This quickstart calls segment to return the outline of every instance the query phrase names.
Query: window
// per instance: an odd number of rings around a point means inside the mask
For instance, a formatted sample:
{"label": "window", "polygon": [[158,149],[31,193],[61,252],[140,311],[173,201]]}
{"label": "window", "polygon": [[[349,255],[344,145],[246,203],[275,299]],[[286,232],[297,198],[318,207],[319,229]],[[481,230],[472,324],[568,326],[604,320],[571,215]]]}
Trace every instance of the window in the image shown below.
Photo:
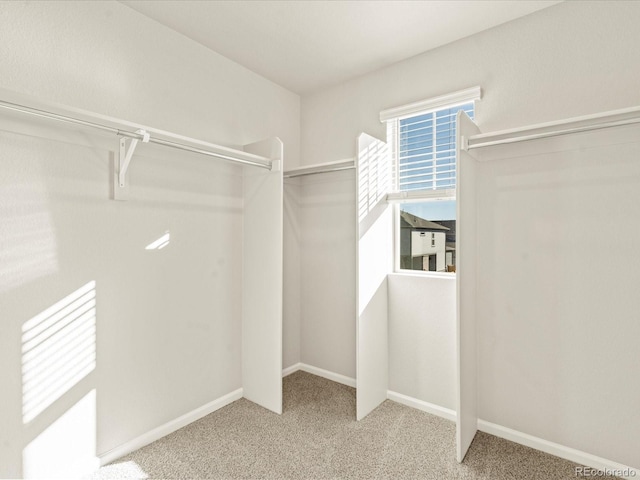
{"label": "window", "polygon": [[390,146],[393,160],[393,183],[395,192],[389,195],[390,199],[396,202],[396,269],[454,273],[456,269],[456,114],[461,110],[474,119],[474,100],[480,98],[480,88],[471,89],[419,103],[388,110],[381,113],[381,119],[387,122],[387,140]]}

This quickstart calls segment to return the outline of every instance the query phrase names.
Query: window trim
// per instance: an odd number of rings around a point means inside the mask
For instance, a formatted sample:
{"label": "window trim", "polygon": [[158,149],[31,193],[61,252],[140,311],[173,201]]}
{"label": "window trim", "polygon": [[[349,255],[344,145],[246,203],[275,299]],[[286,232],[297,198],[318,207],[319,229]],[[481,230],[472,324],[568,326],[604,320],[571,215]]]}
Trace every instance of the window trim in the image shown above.
{"label": "window trim", "polygon": [[[385,200],[392,205],[394,232],[393,236],[394,266],[394,274],[407,274],[438,278],[454,279],[457,273],[412,270],[400,268],[400,210],[401,204],[422,202],[441,199],[454,199],[457,203],[457,184],[455,189],[425,189],[388,192]],[[430,113],[447,108],[451,108],[468,103],[473,103],[475,112],[475,102],[483,97],[481,87],[476,86],[425,100],[387,109],[380,112],[380,121],[384,123],[395,122],[394,131],[396,136],[398,131],[398,122],[403,119],[423,114]],[[393,171],[399,168],[397,161],[397,151],[394,160]],[[393,145],[398,146],[397,138]]]}
{"label": "window trim", "polygon": [[386,199],[388,203],[414,203],[432,200],[437,200],[447,198],[456,198],[456,189],[430,189],[407,190],[388,193]]}
{"label": "window trim", "polygon": [[397,120],[446,108],[454,107],[466,103],[473,102],[482,98],[481,86],[475,86],[466,89],[420,101],[400,106],[387,109],[380,112],[380,121],[385,122]]}

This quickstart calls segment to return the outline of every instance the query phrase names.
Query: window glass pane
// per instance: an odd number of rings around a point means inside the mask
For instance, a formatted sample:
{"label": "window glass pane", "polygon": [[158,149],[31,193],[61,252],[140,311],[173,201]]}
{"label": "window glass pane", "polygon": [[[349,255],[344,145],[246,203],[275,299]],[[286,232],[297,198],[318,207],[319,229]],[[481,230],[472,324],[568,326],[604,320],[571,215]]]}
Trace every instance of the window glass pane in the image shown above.
{"label": "window glass pane", "polygon": [[408,203],[400,204],[399,209],[399,264],[400,269],[408,270],[448,272],[455,272],[456,258],[456,203],[455,199],[448,198],[417,203]]}

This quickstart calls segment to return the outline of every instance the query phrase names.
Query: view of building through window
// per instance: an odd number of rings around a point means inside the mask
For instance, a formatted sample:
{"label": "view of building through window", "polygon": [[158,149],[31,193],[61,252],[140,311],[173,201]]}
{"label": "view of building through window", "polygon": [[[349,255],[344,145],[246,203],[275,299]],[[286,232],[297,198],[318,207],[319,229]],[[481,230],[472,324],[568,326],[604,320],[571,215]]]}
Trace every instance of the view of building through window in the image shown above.
{"label": "view of building through window", "polygon": [[456,258],[456,211],[455,198],[415,203],[400,204],[399,215],[400,269],[426,271],[455,272]]}

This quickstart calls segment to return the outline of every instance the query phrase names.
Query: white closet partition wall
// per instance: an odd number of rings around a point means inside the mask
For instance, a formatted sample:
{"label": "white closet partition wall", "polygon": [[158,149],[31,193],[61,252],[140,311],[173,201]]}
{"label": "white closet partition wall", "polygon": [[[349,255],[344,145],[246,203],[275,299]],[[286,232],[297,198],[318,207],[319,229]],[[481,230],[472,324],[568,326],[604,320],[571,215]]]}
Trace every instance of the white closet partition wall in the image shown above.
{"label": "white closet partition wall", "polygon": [[282,170],[283,146],[281,141],[276,138],[245,146],[245,151],[271,158],[278,167],[270,171],[244,166],[243,191],[244,197],[242,270],[243,274],[242,311],[242,372],[244,397],[278,414],[282,414],[282,324],[283,308],[282,304],[283,286],[283,187]]}
{"label": "white closet partition wall", "polygon": [[478,128],[464,111],[459,111],[457,117],[457,217],[457,246],[456,303],[457,327],[456,331],[457,355],[457,426],[456,430],[457,440],[457,461],[462,461],[477,431],[478,419],[478,410],[477,399],[478,395],[477,376],[476,276],[477,210],[476,188],[477,176],[477,160],[462,148],[463,143],[469,136],[480,133]]}
{"label": "white closet partition wall", "polygon": [[357,255],[357,420],[362,419],[387,398],[388,382],[388,295],[387,276],[392,270],[392,240],[393,224],[392,207],[387,204],[386,198],[391,182],[391,164],[388,158],[388,149],[385,143],[366,134],[362,134],[358,137],[357,182],[358,216]]}

